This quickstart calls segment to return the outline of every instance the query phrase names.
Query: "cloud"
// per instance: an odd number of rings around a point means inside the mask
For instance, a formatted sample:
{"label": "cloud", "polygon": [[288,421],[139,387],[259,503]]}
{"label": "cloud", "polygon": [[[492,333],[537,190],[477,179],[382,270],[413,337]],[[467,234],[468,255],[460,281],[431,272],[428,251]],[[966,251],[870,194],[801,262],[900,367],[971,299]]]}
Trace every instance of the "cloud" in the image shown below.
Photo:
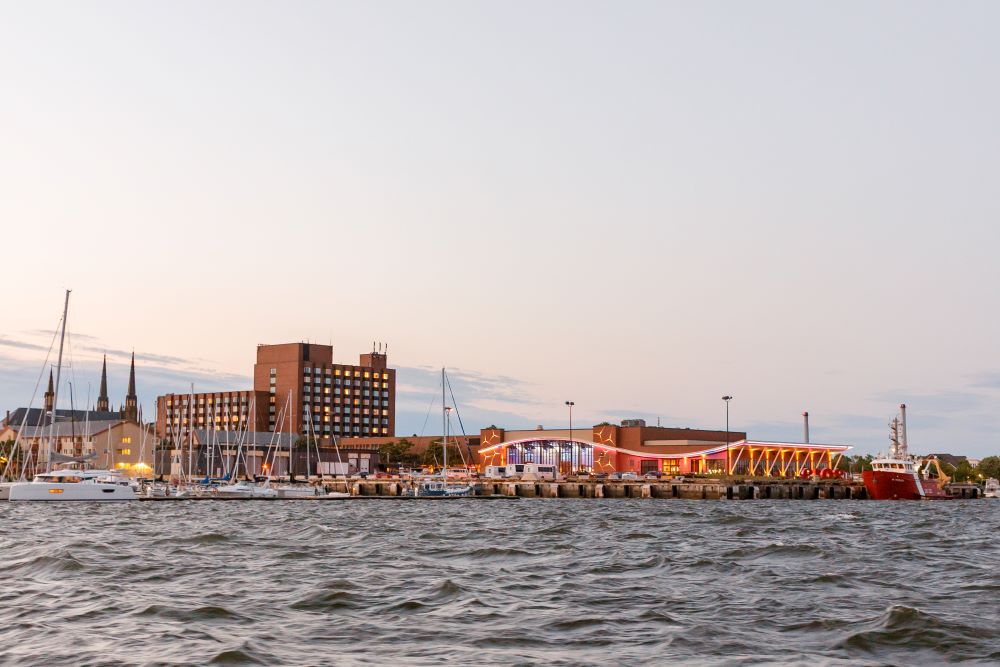
{"label": "cloud", "polygon": [[[532,386],[524,381],[508,376],[499,375],[493,376],[474,371],[453,368],[447,370],[447,376],[453,392],[457,401],[467,403],[485,401],[504,403],[530,405],[538,404],[539,400],[532,393]],[[397,366],[397,391],[415,395],[429,395],[435,392],[440,395],[440,369],[427,366]]]}
{"label": "cloud", "polygon": [[871,397],[875,400],[897,405],[903,403],[910,407],[928,412],[935,411],[962,411],[971,410],[983,407],[989,399],[982,393],[967,391],[924,392],[908,392],[904,390],[897,390],[893,391],[881,392]]}
{"label": "cloud", "polygon": [[4,337],[0,337],[0,346],[21,349],[44,352],[48,352],[49,348],[41,345],[12,339]]}
{"label": "cloud", "polygon": [[[458,413],[469,435],[478,434],[480,427],[493,423],[501,424],[511,428],[515,425],[536,425],[535,417],[524,414],[523,408],[541,403],[534,395],[530,384],[509,376],[493,376],[474,371],[453,368],[446,371],[451,388],[446,400],[458,404]],[[441,431],[440,369],[428,366],[397,366],[397,396],[396,421],[398,433],[437,434]]]}
{"label": "cloud", "polygon": [[989,389],[1000,389],[1000,371],[988,371],[976,375],[972,384],[973,387]]}

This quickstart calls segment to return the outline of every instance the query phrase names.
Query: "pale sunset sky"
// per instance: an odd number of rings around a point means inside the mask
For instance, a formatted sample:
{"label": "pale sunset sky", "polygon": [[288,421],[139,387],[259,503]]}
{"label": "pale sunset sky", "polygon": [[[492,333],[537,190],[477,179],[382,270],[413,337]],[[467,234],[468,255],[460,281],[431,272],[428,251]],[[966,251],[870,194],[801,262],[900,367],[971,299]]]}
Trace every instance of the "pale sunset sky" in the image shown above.
{"label": "pale sunset sky", "polygon": [[124,396],[128,351],[137,351],[140,399],[149,417],[157,393],[248,387],[257,342],[333,341],[336,361],[353,362],[377,340],[386,342],[400,379],[397,434],[438,433],[436,416],[423,426],[441,365],[450,367],[466,430],[566,425],[565,400],[575,400],[575,425],[638,417],[672,426],[725,427],[724,394],[732,394],[731,426],[758,439],[800,439],[802,410],[811,412],[813,441],[853,444],[861,453],[884,449],[898,403],[908,403],[911,450],[1000,455],[999,197],[1000,157],[1000,2],[335,2],[128,2],[0,2],[0,238],[5,288],[0,320],[0,410],[28,404],[61,311],[64,289],[71,288],[72,380],[78,405],[96,394],[101,353],[109,353],[113,402]]}

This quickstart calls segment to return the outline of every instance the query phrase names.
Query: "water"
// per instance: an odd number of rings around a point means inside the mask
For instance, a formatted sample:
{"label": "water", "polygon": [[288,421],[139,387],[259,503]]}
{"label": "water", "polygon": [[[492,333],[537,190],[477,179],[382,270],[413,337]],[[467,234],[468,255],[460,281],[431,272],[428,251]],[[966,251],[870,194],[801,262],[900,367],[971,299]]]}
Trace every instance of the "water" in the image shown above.
{"label": "water", "polygon": [[761,664],[904,665],[941,663],[1000,664],[1000,584],[1000,501],[929,503],[626,500],[414,501],[361,500],[333,502],[187,502],[119,504],[0,504],[0,551],[4,564],[0,601],[0,663],[33,665],[140,664],[566,664]]}

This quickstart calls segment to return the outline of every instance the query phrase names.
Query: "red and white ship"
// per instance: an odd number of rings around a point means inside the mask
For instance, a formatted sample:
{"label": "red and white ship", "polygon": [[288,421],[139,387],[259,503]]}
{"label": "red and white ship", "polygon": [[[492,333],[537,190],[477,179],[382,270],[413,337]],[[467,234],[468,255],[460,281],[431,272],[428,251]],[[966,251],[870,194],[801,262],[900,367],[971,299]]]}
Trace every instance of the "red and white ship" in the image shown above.
{"label": "red and white ship", "polygon": [[[920,473],[922,468],[926,470],[928,461],[918,463],[909,456],[906,437],[905,404],[901,404],[901,418],[894,418],[892,423],[890,452],[888,457],[879,457],[872,461],[872,470],[863,471],[862,476],[869,498],[876,500],[945,500],[951,498],[942,487],[948,480],[941,471],[939,463],[937,467],[938,477],[934,479]],[[938,464],[935,458],[932,463]]]}

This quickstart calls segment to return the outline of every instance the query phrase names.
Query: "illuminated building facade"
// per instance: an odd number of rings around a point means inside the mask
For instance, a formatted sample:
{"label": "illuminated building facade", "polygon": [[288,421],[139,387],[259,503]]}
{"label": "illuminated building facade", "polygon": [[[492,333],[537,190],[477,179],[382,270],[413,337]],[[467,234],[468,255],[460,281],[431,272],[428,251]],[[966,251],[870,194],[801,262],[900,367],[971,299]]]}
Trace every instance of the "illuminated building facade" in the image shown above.
{"label": "illuminated building facade", "polygon": [[634,472],[640,475],[651,472],[671,475],[723,473],[729,461],[729,474],[769,476],[797,476],[805,470],[819,470],[836,467],[842,454],[851,447],[843,445],[771,442],[747,440],[746,433],[646,426],[641,420],[628,420],[625,425],[600,424],[592,428],[547,430],[543,429],[507,431],[498,427],[481,430],[479,457],[482,466],[533,463],[557,466],[562,475],[580,471],[597,472]]}
{"label": "illuminated building facade", "polygon": [[157,433],[164,437],[176,437],[191,428],[236,431],[270,432],[277,430],[316,437],[320,442],[327,443],[334,437],[382,437],[394,435],[396,371],[387,365],[387,354],[382,351],[361,354],[357,365],[334,363],[332,346],[306,343],[258,345],[252,390],[187,394],[169,394],[157,398]]}

